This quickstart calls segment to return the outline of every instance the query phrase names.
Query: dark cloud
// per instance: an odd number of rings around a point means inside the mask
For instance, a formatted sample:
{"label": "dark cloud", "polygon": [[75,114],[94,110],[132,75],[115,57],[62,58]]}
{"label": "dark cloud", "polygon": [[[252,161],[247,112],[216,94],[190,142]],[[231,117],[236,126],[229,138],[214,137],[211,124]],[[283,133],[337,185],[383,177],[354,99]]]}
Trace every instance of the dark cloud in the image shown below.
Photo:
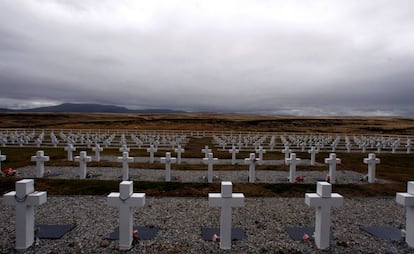
{"label": "dark cloud", "polygon": [[412,1],[398,0],[392,5],[387,1],[314,1],[307,3],[300,1],[190,1],[186,2],[164,1],[137,2],[130,0],[79,1],[53,0],[34,1],[6,0],[0,2],[0,83],[2,90],[0,106],[24,107],[65,102],[90,102],[123,105],[135,108],[146,107],[150,108],[163,107],[190,110],[272,113],[281,114],[344,114],[348,115],[369,114],[376,115],[411,114],[414,103],[411,97],[414,91],[412,68],[414,61],[414,35],[412,10],[414,6]]}

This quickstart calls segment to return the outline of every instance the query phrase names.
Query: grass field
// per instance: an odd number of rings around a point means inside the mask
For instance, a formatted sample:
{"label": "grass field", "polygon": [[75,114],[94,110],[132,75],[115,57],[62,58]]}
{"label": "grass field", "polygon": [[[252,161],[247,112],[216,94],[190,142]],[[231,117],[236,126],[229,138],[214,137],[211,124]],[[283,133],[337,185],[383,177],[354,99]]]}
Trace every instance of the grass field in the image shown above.
{"label": "grass field", "polygon": [[[56,114],[34,113],[1,113],[0,118],[0,128],[53,129],[114,129],[159,130],[227,131],[276,132],[328,133],[402,135],[414,135],[414,118],[360,117],[288,117],[241,115],[193,114],[150,115],[116,114]],[[335,185],[334,190],[346,195],[357,196],[372,196],[395,195],[395,191],[405,191],[407,181],[414,178],[414,154],[396,154],[385,153],[377,155],[381,160],[381,164],[377,166],[377,177],[394,182],[389,184],[369,184]],[[36,179],[37,188],[47,190],[51,194],[63,195],[82,194],[103,195],[118,189],[118,181],[88,180],[87,186],[80,180]],[[140,182],[136,190],[145,191],[148,195],[161,196],[206,196],[208,192],[219,191],[219,184],[146,182]],[[303,196],[305,192],[315,192],[315,185],[303,184],[249,184],[235,184],[235,191],[242,191],[248,196]],[[2,167],[9,167],[16,168],[33,164],[29,159],[39,149],[31,148],[1,148],[2,153],[7,155],[7,161],[2,163]],[[342,159],[342,164],[338,165],[338,170],[349,169],[362,173],[366,172],[366,165],[361,162],[367,154],[355,153],[338,153],[337,156]],[[65,161],[66,155],[63,149],[47,148],[44,152],[51,157],[48,166],[78,166],[77,163]],[[185,157],[200,157],[200,150],[206,145],[211,145],[211,138],[190,139],[186,149]],[[0,191],[3,193],[14,189],[14,183],[16,179],[3,177],[1,181]],[[247,165],[216,165],[213,170],[247,170]],[[206,165],[175,165],[174,168],[180,170],[206,170]],[[94,167],[121,167],[121,163],[111,162],[94,162],[87,165]],[[140,168],[164,168],[160,164],[134,163],[129,167]],[[287,166],[258,166],[257,170],[281,170],[288,171]],[[279,152],[269,152],[265,154],[265,159],[283,159],[283,154]],[[230,158],[230,153],[214,150],[215,157],[224,158]],[[149,156],[145,150],[132,150],[131,156]],[[298,171],[309,170],[321,170],[320,167],[299,166]],[[103,154],[110,155],[119,155],[119,151],[106,149]],[[323,163],[322,158],[328,157],[328,153],[319,153],[317,161]],[[307,158],[309,154],[296,153],[298,157]],[[248,152],[237,155],[241,157],[248,157]]]}

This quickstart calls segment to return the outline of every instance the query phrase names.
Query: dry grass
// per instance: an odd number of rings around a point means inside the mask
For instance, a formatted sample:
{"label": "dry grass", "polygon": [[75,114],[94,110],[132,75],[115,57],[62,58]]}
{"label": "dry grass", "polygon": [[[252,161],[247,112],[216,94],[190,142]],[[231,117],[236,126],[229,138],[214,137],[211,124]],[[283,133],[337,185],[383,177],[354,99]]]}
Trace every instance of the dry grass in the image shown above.
{"label": "dry grass", "polygon": [[[88,129],[92,130],[103,129],[171,130],[215,131],[288,132],[319,133],[352,133],[379,134],[414,135],[414,118],[360,117],[289,117],[238,115],[197,114],[142,115],[138,114],[81,114],[1,113],[0,118],[0,128],[11,128],[46,129],[53,128]],[[405,191],[406,181],[414,179],[414,155],[398,154],[378,154],[381,159],[381,164],[377,166],[377,177],[394,181],[392,184],[369,184],[335,185],[334,190],[344,195],[357,196],[394,195],[396,191]],[[36,179],[38,189],[47,189],[50,194],[66,195],[71,194],[81,194],[102,195],[118,189],[118,181],[87,180],[87,186],[84,181],[76,180]],[[144,191],[153,196],[206,196],[208,192],[219,192],[219,184],[144,182],[140,182],[138,191]],[[294,196],[303,197],[303,192],[315,192],[315,185],[301,184],[235,184],[235,191],[242,191],[248,196]],[[7,161],[2,163],[2,168],[9,167],[15,168],[31,165],[30,157],[35,154],[38,149],[34,148],[1,148],[3,154],[7,154]],[[337,156],[342,159],[342,164],[338,165],[338,170],[346,169],[364,173],[368,170],[362,161],[366,154],[353,153],[338,153]],[[201,158],[201,150],[206,144],[212,149],[211,138],[191,138],[185,149],[184,157],[193,158]],[[58,149],[44,149],[51,159],[47,166],[78,166],[77,163],[66,161],[66,154],[62,148]],[[14,189],[14,178],[0,178],[0,191],[5,192]],[[214,170],[247,170],[247,165],[215,165]],[[185,170],[206,170],[206,165],[183,165],[174,165],[174,169]],[[92,167],[121,167],[121,163],[113,162],[94,162],[87,164]],[[164,168],[161,164],[134,163],[129,166],[136,168]],[[279,170],[288,171],[287,166],[263,166],[258,166],[257,170]],[[264,154],[264,159],[283,159],[283,154],[278,151]],[[220,151],[214,148],[214,156],[228,160],[231,156],[227,151]],[[327,166],[321,167],[299,166],[298,171],[313,170],[327,170]],[[133,149],[130,156],[148,156],[147,151]],[[114,155],[119,156],[119,151],[114,149],[105,149],[102,155]],[[328,157],[328,153],[322,153],[317,156],[317,162],[323,163],[323,158]],[[297,153],[298,158],[308,158],[310,154],[304,153]],[[240,152],[238,158],[248,158],[248,152]],[[155,156],[162,156],[165,152],[158,152]]]}

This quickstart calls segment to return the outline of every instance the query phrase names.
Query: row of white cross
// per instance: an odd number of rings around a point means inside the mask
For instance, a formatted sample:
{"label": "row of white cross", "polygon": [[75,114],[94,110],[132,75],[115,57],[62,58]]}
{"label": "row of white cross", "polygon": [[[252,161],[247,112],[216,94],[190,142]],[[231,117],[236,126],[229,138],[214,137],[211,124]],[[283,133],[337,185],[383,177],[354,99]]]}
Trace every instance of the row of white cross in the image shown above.
{"label": "row of white cross", "polygon": [[[117,161],[122,163],[123,180],[129,180],[129,163],[133,162],[134,158],[129,156],[129,150],[125,146],[119,150],[122,151],[122,157],[118,157]],[[373,153],[369,153],[368,158],[363,158],[363,162],[368,165],[368,182],[373,183],[375,180],[376,164],[380,164],[380,159],[375,157],[377,156]],[[336,165],[341,163],[341,159],[337,158],[335,153],[330,153],[329,158],[325,158],[324,162],[329,165],[329,180],[332,184],[336,182]],[[44,177],[44,162],[49,161],[49,156],[45,156],[43,151],[37,151],[36,156],[32,156],[31,160],[36,162],[36,177]],[[214,158],[213,154],[207,146],[202,151],[206,154],[203,163],[208,164],[208,181],[209,183],[213,182],[213,164],[218,163],[218,158]],[[296,157],[296,153],[291,153],[289,158],[285,158],[285,162],[289,167],[289,182],[295,182],[296,176],[296,166],[300,163],[301,159]],[[87,155],[87,151],[81,151],[79,156],[74,157],[75,161],[79,162],[80,168],[80,179],[86,179],[87,163],[92,161],[92,157]],[[263,160],[259,157],[257,159],[255,153],[251,153],[249,158],[245,159],[246,164],[249,164],[249,182],[253,183],[256,181],[255,172],[256,163],[257,163]],[[165,181],[171,181],[171,164],[179,161],[176,157],[171,157],[171,152],[166,152],[166,156],[159,159],[161,163],[165,164],[166,175],[165,176]],[[311,156],[311,165],[314,165],[316,150],[310,150]],[[5,160],[6,156],[0,154],[0,168],[1,166],[1,161]],[[149,158],[153,163],[154,158],[153,156]]]}
{"label": "row of white cross", "polygon": [[[133,133],[129,134],[130,138],[125,133],[119,134],[119,132],[110,134],[111,130],[104,131],[104,133],[77,133],[71,132],[65,134],[62,130],[57,136],[52,129],[49,134],[49,140],[46,141],[45,135],[45,131],[41,131],[36,139],[36,132],[27,133],[24,130],[19,133],[17,130],[4,133],[0,133],[0,145],[5,146],[8,144],[18,144],[19,146],[34,145],[39,147],[43,144],[50,144],[57,148],[59,143],[70,143],[89,148],[94,144],[99,144],[107,148],[112,145],[115,141],[122,145],[133,144],[140,150],[142,146],[149,145],[168,147],[172,149],[179,145],[185,145],[189,140],[186,135],[172,134],[142,134]],[[369,149],[375,149],[377,154],[389,149],[394,154],[398,150],[405,149],[407,153],[411,153],[412,141],[412,137],[408,136],[403,138],[395,135],[386,137],[377,135],[355,135],[351,138],[346,135],[343,137],[338,134],[317,135],[313,134],[304,135],[302,134],[291,134],[286,137],[280,134],[280,145],[284,147],[294,147],[301,148],[302,152],[307,148],[314,146],[319,150],[329,147],[331,152],[336,152],[336,149],[346,149],[349,153],[353,146],[358,148],[364,153]],[[230,136],[224,134],[220,135],[213,135],[213,143],[224,150],[229,147],[235,147],[240,150],[253,148],[266,147],[273,151],[277,145],[276,137],[277,135],[269,133],[264,135],[257,134]]]}
{"label": "row of white cross", "polygon": [[[16,190],[5,194],[3,197],[3,202],[8,205],[14,205],[16,208],[16,250],[25,250],[33,244],[34,234],[34,206],[44,204],[47,200],[47,192],[34,192],[34,180],[30,179],[24,179],[16,182]],[[315,243],[318,249],[325,249],[329,248],[330,236],[331,212],[331,207],[340,207],[343,203],[343,197],[336,193],[331,193],[332,189],[332,185],[326,182],[317,182],[317,193],[309,193],[305,194],[305,203],[311,207],[315,207],[316,211],[315,216]],[[133,181],[122,181],[119,186],[119,192],[110,193],[107,197],[108,206],[119,207],[119,250],[127,250],[131,248],[132,241],[133,217],[133,207],[143,207],[145,204],[146,193],[133,193]],[[232,183],[225,181],[221,183],[221,193],[209,193],[208,198],[209,205],[212,207],[221,207],[220,228],[220,249],[231,249],[232,208],[244,206],[244,193],[232,193]],[[396,202],[407,207],[406,218],[406,241],[410,247],[414,247],[414,182],[408,182],[406,193],[396,193]]]}

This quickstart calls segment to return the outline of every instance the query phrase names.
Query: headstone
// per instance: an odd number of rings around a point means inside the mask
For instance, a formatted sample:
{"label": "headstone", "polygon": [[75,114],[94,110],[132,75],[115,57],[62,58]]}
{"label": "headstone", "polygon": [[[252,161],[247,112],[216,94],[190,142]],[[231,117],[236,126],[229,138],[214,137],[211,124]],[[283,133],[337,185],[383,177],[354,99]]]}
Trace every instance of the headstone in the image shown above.
{"label": "headstone", "polygon": [[250,157],[249,158],[245,158],[245,161],[248,165],[249,163],[249,181],[250,183],[254,183],[256,179],[255,172],[255,167],[256,163],[259,159],[258,160],[255,156],[255,153],[250,153]]}
{"label": "headstone", "polygon": [[336,154],[331,152],[329,158],[325,158],[325,164],[329,164],[329,177],[330,183],[335,183],[336,181],[336,164],[340,164],[341,162],[342,161],[338,158],[336,158]]}
{"label": "headstone", "polygon": [[181,145],[178,145],[177,148],[174,149],[174,150],[177,154],[177,164],[181,164],[181,154],[185,152],[185,149],[182,148]]}
{"label": "headstone", "polygon": [[336,193],[331,193],[332,185],[326,182],[317,182],[317,193],[305,193],[305,202],[308,206],[316,208],[315,219],[315,243],[318,249],[326,249],[329,247],[330,237],[331,211],[331,207],[337,207],[342,206],[343,202],[343,197]]}
{"label": "headstone", "polygon": [[130,152],[130,148],[128,148],[126,144],[123,144],[121,148],[119,148],[119,151],[123,153],[124,152]]}
{"label": "headstone", "polygon": [[67,160],[69,161],[73,161],[73,152],[76,151],[76,147],[73,147],[75,146],[71,143],[67,143],[69,144],[63,149],[66,151],[67,151]]}
{"label": "headstone", "polygon": [[263,154],[267,152],[265,151],[267,150],[263,149],[263,146],[259,146],[259,148],[254,150],[256,151],[255,152],[259,154],[259,159],[261,163],[263,160]]}
{"label": "headstone", "polygon": [[289,150],[289,146],[285,146],[285,147],[282,151],[283,154],[284,152],[285,156],[285,165],[287,165],[287,161],[286,160],[290,157],[290,153],[292,152],[290,148]]}
{"label": "headstone", "polygon": [[4,161],[5,161],[7,157],[5,156],[7,155],[2,155],[0,150],[0,171],[2,169],[1,165],[3,160]]}
{"label": "headstone", "polygon": [[100,161],[100,152],[104,151],[103,150],[103,148],[97,143],[94,148],[91,149],[95,152],[95,161]]}
{"label": "headstone", "polygon": [[206,147],[200,151],[203,153],[204,153],[204,157],[207,158],[209,153],[213,152],[212,151],[208,146],[204,146]]}
{"label": "headstone", "polygon": [[363,161],[366,164],[368,164],[368,182],[370,183],[374,183],[375,181],[376,164],[378,164],[380,163],[380,159],[375,157],[377,156],[373,153],[369,153],[368,158],[364,158]]}
{"label": "headstone", "polygon": [[213,181],[213,164],[217,162],[218,160],[218,158],[215,158],[213,157],[213,153],[209,153],[207,158],[203,158],[203,162],[208,164],[208,174],[207,178],[209,183],[212,183]]}
{"label": "headstone", "polygon": [[288,164],[289,166],[289,181],[290,183],[294,183],[296,179],[296,166],[300,161],[300,159],[298,158],[296,158],[296,154],[295,153],[291,153],[290,156],[290,158],[286,159],[287,166]]}
{"label": "headstone", "polygon": [[129,178],[129,163],[134,161],[134,159],[133,157],[129,157],[129,153],[127,152],[123,152],[123,156],[117,158],[118,162],[122,162],[122,168],[123,166],[122,173],[122,179],[123,181],[127,181]]}
{"label": "headstone", "polygon": [[406,151],[407,154],[410,154],[411,152],[411,140],[409,139],[407,139],[406,144],[406,146],[405,146],[407,150]]}
{"label": "headstone", "polygon": [[233,145],[232,147],[233,148],[229,150],[229,153],[233,154],[232,155],[232,165],[235,165],[236,163],[236,154],[239,153],[239,149],[235,148],[237,147]]}
{"label": "headstone", "polygon": [[151,147],[147,148],[147,152],[151,153],[150,154],[150,158],[149,162],[152,163],[154,163],[154,152],[157,152],[157,148],[155,147],[153,146],[155,145],[151,145],[149,146]]}
{"label": "headstone", "polygon": [[34,206],[44,204],[47,200],[47,193],[34,191],[34,179],[24,179],[16,182],[16,191],[14,191],[7,193],[3,196],[3,200],[4,204],[8,205],[12,205],[16,207],[16,220],[15,224],[16,240],[16,250],[25,250],[33,244],[34,240],[34,231],[35,227],[34,220]]}
{"label": "headstone", "polygon": [[165,165],[165,171],[166,169],[165,176],[165,181],[170,182],[171,180],[171,163],[175,163],[176,162],[176,158],[172,157],[170,152],[166,152],[166,153],[165,157],[161,157],[160,159],[161,163],[164,163]]}
{"label": "headstone", "polygon": [[119,207],[119,219],[120,223],[119,228],[119,250],[129,250],[131,247],[133,239],[133,207],[143,207],[145,204],[145,193],[133,193],[133,181],[122,181],[119,186],[119,193],[111,192],[107,197],[108,206]]}
{"label": "headstone", "polygon": [[409,181],[407,184],[407,192],[405,193],[396,193],[396,202],[406,207],[406,242],[409,246],[413,248],[414,246],[414,181]]}
{"label": "headstone", "polygon": [[231,249],[231,238],[232,216],[232,207],[244,207],[244,193],[232,193],[232,182],[226,181],[221,182],[221,193],[209,193],[209,206],[214,207],[221,207],[220,228],[220,249]]}
{"label": "headstone", "polygon": [[35,161],[36,163],[36,177],[43,177],[44,175],[44,163],[45,161],[49,161],[49,156],[45,156],[44,153],[44,151],[37,151],[37,152],[36,156],[32,156],[31,159],[31,161]]}
{"label": "headstone", "polygon": [[80,166],[80,171],[79,175],[80,179],[86,179],[87,166],[87,162],[91,162],[92,160],[93,159],[89,156],[87,156],[87,152],[85,151],[81,151],[80,154],[80,156],[76,156],[75,159],[76,162],[79,162]]}
{"label": "headstone", "polygon": [[314,166],[315,164],[315,158],[317,153],[319,152],[317,150],[313,145],[309,151],[308,149],[308,153],[311,154],[311,158],[310,165]]}

